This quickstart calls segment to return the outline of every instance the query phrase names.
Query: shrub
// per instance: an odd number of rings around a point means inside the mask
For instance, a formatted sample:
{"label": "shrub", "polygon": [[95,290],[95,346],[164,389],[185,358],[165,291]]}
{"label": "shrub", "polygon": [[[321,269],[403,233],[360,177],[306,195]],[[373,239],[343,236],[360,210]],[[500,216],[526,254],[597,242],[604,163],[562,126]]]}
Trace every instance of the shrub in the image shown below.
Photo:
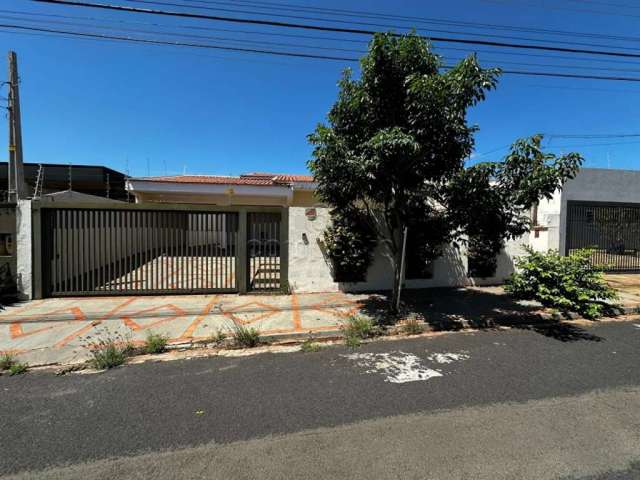
{"label": "shrub", "polygon": [[545,253],[535,252],[531,247],[526,247],[527,255],[516,260],[516,265],[519,271],[513,274],[507,281],[505,289],[509,294],[518,299],[535,300],[547,307],[555,308],[564,313],[575,312],[586,318],[598,318],[606,312],[607,306],[604,302],[617,299],[617,294],[605,281],[602,274],[603,270],[602,266],[594,266],[591,262],[592,252],[587,249],[577,251],[568,256],[560,256],[558,252],[552,251]]}
{"label": "shrub", "polygon": [[358,315],[351,315],[341,327],[344,335],[346,344],[351,347],[356,347],[361,344],[361,340],[373,337],[381,334],[379,326],[375,324],[372,320],[366,317]]}
{"label": "shrub", "polygon": [[331,212],[332,224],[324,231],[324,241],[327,255],[331,262],[334,280],[338,282],[357,282],[365,280],[367,272],[372,260],[373,251],[376,243],[376,237],[363,215],[355,209],[336,209]]}
{"label": "shrub", "polygon": [[322,347],[319,343],[315,342],[313,338],[307,338],[301,345],[301,351],[307,353],[316,352],[322,349]]}
{"label": "shrub", "polygon": [[144,348],[145,352],[149,354],[161,353],[165,351],[168,341],[168,337],[159,334],[149,333],[147,336]]}
{"label": "shrub", "polygon": [[407,335],[416,335],[420,334],[424,332],[424,326],[421,321],[420,317],[416,315],[410,315],[406,320],[402,322],[401,327],[401,331]]}
{"label": "shrub", "polygon": [[9,370],[16,362],[15,356],[9,353],[5,353],[0,356],[0,370]]}
{"label": "shrub", "polygon": [[10,376],[22,374],[26,372],[28,368],[28,365],[23,363],[16,362],[12,364],[11,364],[9,368],[8,367],[9,375],[12,375]]}
{"label": "shrub", "polygon": [[234,325],[233,330],[233,338],[235,346],[241,348],[252,348],[258,346],[260,343],[260,331],[252,327],[246,327],[242,325]]}
{"label": "shrub", "polygon": [[104,340],[101,340],[91,348],[92,357],[90,363],[94,368],[102,370],[112,368],[123,364],[131,352],[131,345],[128,343],[123,344],[113,339],[108,339]]}

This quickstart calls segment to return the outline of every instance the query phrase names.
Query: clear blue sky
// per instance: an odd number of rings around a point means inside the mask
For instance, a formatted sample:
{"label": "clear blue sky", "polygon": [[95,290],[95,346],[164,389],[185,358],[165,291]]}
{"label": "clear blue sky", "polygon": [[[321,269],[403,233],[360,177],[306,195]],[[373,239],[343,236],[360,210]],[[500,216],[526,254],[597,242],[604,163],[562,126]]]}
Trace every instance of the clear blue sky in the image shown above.
{"label": "clear blue sky", "polygon": [[[236,174],[253,170],[304,173],[311,150],[305,138],[325,116],[336,97],[338,77],[348,62],[289,58],[178,47],[147,46],[40,35],[24,35],[0,28],[0,51],[16,50],[20,63],[25,161],[45,163],[100,164],[138,176],[183,173]],[[539,132],[562,134],[640,134],[640,83],[504,76],[497,90],[470,113],[470,121],[479,125],[476,160],[499,159],[513,139]],[[341,8],[402,15],[640,37],[640,5],[633,6],[634,0],[580,2],[572,0],[513,0],[385,1],[291,0],[287,4]],[[366,41],[366,37],[172,18],[33,3],[27,0],[2,0],[0,22],[70,30],[111,32],[77,23],[96,25],[96,21],[32,16],[34,20],[73,22],[75,26],[27,21],[26,17],[7,10],[168,25],[172,28],[128,25],[122,27],[165,32],[185,25],[235,31],[227,32],[187,31],[191,34],[347,49],[364,50],[366,43],[249,35],[237,31],[267,32]],[[483,65],[508,68],[640,77],[640,59],[577,56],[531,51],[541,57],[518,56],[522,51],[458,45],[437,44],[465,50],[438,50],[452,60],[478,48]],[[556,152],[572,150],[583,152],[588,166],[640,169],[640,138],[619,139],[551,139],[548,147]],[[475,29],[477,33],[601,44],[610,49],[623,47],[640,53],[640,38],[636,43],[597,38],[552,37],[544,34]],[[256,18],[266,16],[188,9],[203,13]],[[313,52],[350,57],[356,53],[318,50]],[[405,25],[410,24],[389,20],[361,19],[366,22]],[[229,41],[189,39],[194,42],[231,45]],[[123,0],[102,0],[107,3],[146,7]],[[620,69],[611,71],[566,68],[575,66]],[[177,40],[164,34],[128,35]],[[550,67],[511,65],[504,62],[554,65]],[[440,26],[442,30],[474,31],[464,27]],[[6,133],[1,135],[0,148],[7,155]],[[264,46],[272,49],[294,51],[294,47]],[[248,7],[218,5],[222,8],[256,10]],[[279,12],[292,15],[321,16],[307,13]],[[612,3],[627,4],[629,8],[606,6]],[[168,10],[186,10],[175,7],[159,6]],[[306,22],[339,25],[330,21]]]}

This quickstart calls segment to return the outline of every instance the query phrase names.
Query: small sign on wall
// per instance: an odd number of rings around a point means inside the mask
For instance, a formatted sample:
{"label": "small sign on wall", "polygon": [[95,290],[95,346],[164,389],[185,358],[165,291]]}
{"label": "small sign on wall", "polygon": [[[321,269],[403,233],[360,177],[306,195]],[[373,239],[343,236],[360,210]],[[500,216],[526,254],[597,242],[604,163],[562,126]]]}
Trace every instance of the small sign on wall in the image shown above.
{"label": "small sign on wall", "polygon": [[306,218],[310,221],[314,221],[317,217],[317,212],[316,208],[308,208],[306,209],[305,210],[305,214]]}

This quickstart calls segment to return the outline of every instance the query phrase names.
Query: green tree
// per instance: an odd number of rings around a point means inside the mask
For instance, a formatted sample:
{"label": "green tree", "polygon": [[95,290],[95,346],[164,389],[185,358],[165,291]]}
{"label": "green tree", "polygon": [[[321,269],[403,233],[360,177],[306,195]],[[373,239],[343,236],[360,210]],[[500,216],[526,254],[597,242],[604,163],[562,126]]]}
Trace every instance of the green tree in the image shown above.
{"label": "green tree", "polygon": [[442,245],[470,236],[497,249],[504,239],[527,231],[523,212],[542,196],[548,196],[579,168],[581,157],[575,153],[558,158],[540,152],[540,136],[517,142],[504,162],[484,164],[465,169],[465,163],[473,151],[476,126],[467,124],[467,110],[484,99],[487,92],[496,87],[500,69],[482,69],[473,54],[442,74],[441,59],[432,52],[429,43],[415,34],[398,36],[388,33],[375,35],[370,44],[368,53],[361,61],[361,75],[356,80],[349,69],[345,70],[339,84],[339,96],[329,113],[327,125],[320,124],[308,139],[315,148],[309,166],[318,184],[317,194],[332,208],[334,214],[343,217],[358,212],[383,247],[394,276],[392,302],[394,306],[401,280],[400,268],[403,231],[405,227],[419,233],[423,257],[433,259],[440,255]]}

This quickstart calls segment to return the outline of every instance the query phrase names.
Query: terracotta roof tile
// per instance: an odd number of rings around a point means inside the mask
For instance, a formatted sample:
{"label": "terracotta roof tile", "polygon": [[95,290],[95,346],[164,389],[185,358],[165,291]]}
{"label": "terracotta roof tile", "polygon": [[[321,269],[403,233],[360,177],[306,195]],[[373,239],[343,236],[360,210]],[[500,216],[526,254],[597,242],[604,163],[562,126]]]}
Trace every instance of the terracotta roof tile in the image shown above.
{"label": "terracotta roof tile", "polygon": [[133,180],[167,183],[180,183],[203,184],[234,185],[250,185],[267,186],[274,185],[273,181],[269,179],[257,178],[234,177],[201,175],[180,175],[178,176],[170,176],[148,177],[138,178]]}
{"label": "terracotta roof tile", "polygon": [[238,176],[240,177],[226,176],[204,175],[189,175],[167,176],[133,178],[133,180],[168,183],[214,184],[221,185],[243,185],[266,186],[285,185],[298,182],[307,183],[313,182],[313,177],[306,175],[273,174],[269,173],[251,173]]}

